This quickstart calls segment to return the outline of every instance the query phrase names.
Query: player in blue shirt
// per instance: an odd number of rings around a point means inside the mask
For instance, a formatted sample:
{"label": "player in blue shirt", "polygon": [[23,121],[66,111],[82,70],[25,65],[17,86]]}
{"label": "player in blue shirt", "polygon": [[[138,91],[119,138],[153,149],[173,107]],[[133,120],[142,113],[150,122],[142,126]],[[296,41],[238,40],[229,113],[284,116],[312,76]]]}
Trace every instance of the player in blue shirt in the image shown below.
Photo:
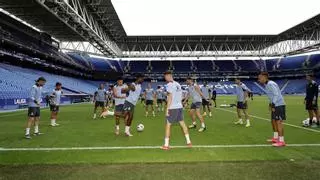
{"label": "player in blue shirt", "polygon": [[250,123],[249,116],[247,112],[248,106],[247,102],[248,98],[248,94],[250,91],[248,87],[243,83],[241,82],[239,78],[235,78],[235,82],[237,86],[236,87],[237,105],[237,113],[239,120],[234,124],[243,124],[243,118],[242,120],[241,110],[245,116],[246,122],[246,127],[250,127]]}
{"label": "player in blue shirt", "polygon": [[273,143],[272,145],[275,147],[282,147],[286,145],[284,140],[283,121],[286,120],[286,109],[284,99],[281,93],[281,91],[278,85],[273,81],[269,80],[269,74],[266,72],[262,72],[258,77],[258,81],[265,86],[265,90],[267,95],[269,99],[269,109],[271,112],[271,118],[272,126],[274,134],[273,138],[268,140],[268,141]]}
{"label": "player in blue shirt", "polygon": [[28,101],[28,118],[26,130],[25,134],[25,138],[27,139],[31,139],[30,133],[30,129],[33,124],[34,126],[34,135],[39,135],[41,134],[39,131],[40,111],[40,107],[42,100],[42,88],[45,84],[46,83],[46,79],[44,77],[40,77],[32,87],[30,91],[30,95]]}

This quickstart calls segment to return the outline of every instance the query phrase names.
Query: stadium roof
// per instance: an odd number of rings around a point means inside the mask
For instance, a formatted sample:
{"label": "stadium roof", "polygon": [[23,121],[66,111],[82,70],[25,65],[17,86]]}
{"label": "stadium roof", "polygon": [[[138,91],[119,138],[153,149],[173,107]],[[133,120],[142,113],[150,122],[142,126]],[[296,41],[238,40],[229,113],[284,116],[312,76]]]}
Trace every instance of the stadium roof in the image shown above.
{"label": "stadium roof", "polygon": [[240,1],[232,0],[219,1],[207,0],[201,0],[195,1],[183,0],[111,0],[88,0],[0,0],[0,7],[37,28],[46,32],[63,42],[87,41],[98,51],[108,56],[117,57],[150,57],[185,56],[275,56],[295,54],[307,51],[319,50],[320,40],[320,1],[312,0],[299,1],[291,0],[274,1],[276,0],[262,1],[244,0]]}

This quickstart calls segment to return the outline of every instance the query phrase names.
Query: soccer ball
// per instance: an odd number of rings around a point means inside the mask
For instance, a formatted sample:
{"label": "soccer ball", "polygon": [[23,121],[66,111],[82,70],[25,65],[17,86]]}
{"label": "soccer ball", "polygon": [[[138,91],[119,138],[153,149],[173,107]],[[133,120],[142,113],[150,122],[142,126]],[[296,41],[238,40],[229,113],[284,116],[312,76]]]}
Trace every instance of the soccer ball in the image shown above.
{"label": "soccer ball", "polygon": [[144,129],[144,125],[142,124],[138,124],[137,129],[138,132],[142,132]]}

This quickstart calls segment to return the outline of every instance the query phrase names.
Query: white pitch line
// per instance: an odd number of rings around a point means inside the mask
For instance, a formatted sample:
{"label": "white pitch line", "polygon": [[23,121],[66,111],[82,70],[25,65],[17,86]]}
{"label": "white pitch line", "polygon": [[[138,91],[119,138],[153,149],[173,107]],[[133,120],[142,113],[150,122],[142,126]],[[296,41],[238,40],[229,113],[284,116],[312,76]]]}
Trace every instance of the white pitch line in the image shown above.
{"label": "white pitch line", "polygon": [[[124,150],[145,149],[160,149],[160,146],[122,146],[124,147],[119,146],[119,147],[106,146],[104,147],[71,147],[41,148],[0,148],[0,152],[13,151],[72,151],[91,150]],[[246,148],[273,147],[269,144],[249,144],[247,145],[195,145],[191,148],[206,148],[210,149],[219,148]],[[289,144],[286,146],[291,147],[320,147],[320,144]],[[186,149],[190,147],[185,146],[170,146],[170,148],[177,149]]]}
{"label": "white pitch line", "polygon": [[[288,126],[294,127],[297,128],[306,130],[314,132],[320,133],[320,131],[318,130],[308,128],[304,127],[291,124],[287,123],[282,123]],[[272,120],[265,118],[253,115],[250,115],[248,116],[263,120],[271,122],[270,121]],[[220,108],[216,108],[216,109],[232,113],[236,114],[237,112],[225,109]]]}

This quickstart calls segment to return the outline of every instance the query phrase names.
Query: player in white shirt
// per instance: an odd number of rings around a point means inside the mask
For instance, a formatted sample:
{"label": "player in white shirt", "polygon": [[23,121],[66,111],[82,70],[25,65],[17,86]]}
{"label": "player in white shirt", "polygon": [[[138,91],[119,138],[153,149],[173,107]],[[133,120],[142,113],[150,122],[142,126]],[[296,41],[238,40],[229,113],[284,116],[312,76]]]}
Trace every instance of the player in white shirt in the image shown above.
{"label": "player in white shirt", "polygon": [[129,136],[133,136],[130,132],[130,128],[133,120],[134,110],[138,100],[141,93],[141,83],[142,83],[144,79],[143,75],[140,74],[136,76],[136,81],[128,86],[128,87],[122,90],[122,93],[126,93],[129,92],[129,96],[125,99],[124,106],[124,116],[126,124],[125,131],[125,135],[131,137]]}
{"label": "player in white shirt", "polygon": [[121,77],[120,76],[117,80],[117,86],[116,84],[113,88],[113,95],[115,103],[115,115],[114,113],[116,123],[115,130],[115,134],[118,135],[119,135],[120,127],[119,128],[120,122],[120,117],[122,117],[124,111],[123,110],[126,97],[126,93],[123,93],[122,90],[127,88],[127,85],[123,84],[123,78]]}
{"label": "player in white shirt", "polygon": [[188,147],[192,147],[192,146],[189,135],[188,129],[184,121],[183,115],[182,94],[182,89],[180,84],[174,80],[171,72],[168,71],[163,74],[167,83],[166,87],[167,95],[167,101],[166,118],[165,137],[164,144],[162,147],[163,150],[169,150],[169,140],[171,132],[171,125],[174,123],[179,123],[181,128],[182,129],[185,136]]}
{"label": "player in white shirt", "polygon": [[61,97],[63,94],[62,88],[62,84],[59,82],[57,82],[55,88],[50,96],[49,100],[51,115],[51,125],[52,127],[59,126],[56,122],[59,110],[59,106],[61,101]]}
{"label": "player in white shirt", "polygon": [[154,100],[156,96],[155,92],[152,87],[151,83],[148,83],[148,87],[146,88],[144,92],[145,102],[146,106],[145,107],[145,116],[147,117],[149,113],[149,108],[151,109],[153,117],[155,117],[154,104]]}

